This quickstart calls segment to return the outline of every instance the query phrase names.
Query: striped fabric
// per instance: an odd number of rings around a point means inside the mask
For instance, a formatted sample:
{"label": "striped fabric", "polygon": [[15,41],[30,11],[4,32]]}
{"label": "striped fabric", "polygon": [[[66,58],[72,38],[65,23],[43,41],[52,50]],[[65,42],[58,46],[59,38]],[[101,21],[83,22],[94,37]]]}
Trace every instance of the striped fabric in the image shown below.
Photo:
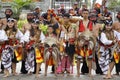
{"label": "striped fabric", "polygon": [[5,69],[10,70],[11,68],[12,62],[13,50],[12,50],[8,47],[6,47],[2,52],[2,58],[1,56],[2,64],[3,65]]}
{"label": "striped fabric", "polygon": [[25,63],[25,67],[27,71],[33,72],[34,70],[35,60],[34,62],[35,57],[35,53],[34,50],[31,50],[27,55],[26,62]]}
{"label": "striped fabric", "polygon": [[99,64],[103,73],[106,74],[107,74],[107,72],[109,68],[110,58],[110,54],[109,50],[105,50],[105,51],[100,53],[101,55],[98,62],[99,62]]}

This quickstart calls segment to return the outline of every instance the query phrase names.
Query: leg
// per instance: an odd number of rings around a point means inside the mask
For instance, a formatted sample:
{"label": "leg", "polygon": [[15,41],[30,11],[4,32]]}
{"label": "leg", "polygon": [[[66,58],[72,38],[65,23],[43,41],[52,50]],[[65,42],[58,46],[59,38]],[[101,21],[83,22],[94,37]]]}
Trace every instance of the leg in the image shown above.
{"label": "leg", "polygon": [[109,66],[110,66],[110,74],[109,72],[108,76],[111,76],[111,73],[114,67],[115,63],[116,62],[111,62]]}
{"label": "leg", "polygon": [[92,68],[92,59],[88,59],[88,64],[89,72],[89,76],[92,76],[91,72]]}
{"label": "leg", "polygon": [[113,69],[115,63],[113,62],[112,62],[109,64],[109,68],[107,74],[105,78],[107,79],[111,79],[112,78],[111,73]]}
{"label": "leg", "polygon": [[66,69],[68,76],[70,73],[70,57],[68,55],[66,59],[67,60],[66,63]]}
{"label": "leg", "polygon": [[25,66],[25,61],[24,60],[22,61],[21,72],[23,74],[25,74],[29,71],[26,71]]}
{"label": "leg", "polygon": [[119,63],[115,63],[116,73],[116,75],[119,75]]}
{"label": "leg", "polygon": [[57,75],[57,71],[56,73],[57,67],[58,66],[54,65],[54,73],[56,77]]}
{"label": "leg", "polygon": [[80,74],[80,59],[77,59],[77,75],[79,78]]}
{"label": "leg", "polygon": [[64,55],[61,61],[62,71],[62,72],[63,74],[65,70],[66,58]]}
{"label": "leg", "polygon": [[0,73],[4,73],[4,66],[2,65],[2,61],[1,64],[1,72]]}
{"label": "leg", "polygon": [[48,64],[46,62],[45,67],[45,76],[47,76],[47,74]]}
{"label": "leg", "polygon": [[103,73],[99,65],[98,61],[98,57],[96,53],[95,52],[95,56],[96,68],[96,72],[95,70],[96,74],[101,74],[102,76]]}
{"label": "leg", "polygon": [[81,68],[81,72],[84,76],[84,74],[89,72],[89,71],[86,60],[84,58],[83,60],[83,64]]}
{"label": "leg", "polygon": [[36,66],[37,64],[36,69],[36,77],[38,77],[39,71],[41,64],[42,63],[37,63]]}
{"label": "leg", "polygon": [[52,73],[56,72],[55,71],[55,66],[53,64],[52,69]]}
{"label": "leg", "polygon": [[2,77],[8,77],[9,75],[9,70],[5,69],[4,70],[4,74],[6,74]]}
{"label": "leg", "polygon": [[12,65],[12,71],[13,75],[17,75],[16,70],[16,63],[13,62]]}

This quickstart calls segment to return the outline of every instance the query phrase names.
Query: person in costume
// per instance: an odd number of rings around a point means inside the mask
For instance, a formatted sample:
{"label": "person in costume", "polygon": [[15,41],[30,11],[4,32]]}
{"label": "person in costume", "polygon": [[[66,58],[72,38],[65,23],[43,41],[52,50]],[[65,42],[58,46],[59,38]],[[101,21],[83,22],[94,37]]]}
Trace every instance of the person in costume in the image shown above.
{"label": "person in costume", "polygon": [[19,19],[17,26],[18,24],[18,28],[22,31],[23,35],[22,39],[23,47],[23,53],[22,57],[23,55],[22,60],[21,73],[25,74],[29,72],[25,69],[25,62],[27,54],[27,52],[26,47],[25,47],[28,42],[29,42],[30,32],[29,30],[31,29],[31,26],[34,16],[32,12],[28,12],[26,16],[26,14],[21,14],[20,17],[20,21]]}
{"label": "person in costume", "polygon": [[[118,12],[116,18],[117,16],[118,21],[115,21],[113,24],[113,29],[119,32],[120,34],[120,26],[119,28],[120,22],[120,11]],[[119,75],[120,69],[120,59],[119,62],[115,64],[116,70],[116,75]]]}
{"label": "person in costume", "polygon": [[21,70],[20,70],[22,74],[25,74],[29,72],[25,69],[25,62],[27,54],[26,45],[29,41],[30,34],[31,22],[33,21],[30,21],[34,18],[33,17],[32,13],[28,13],[26,14],[21,14],[19,17],[18,23],[17,24],[18,28],[22,31],[23,35],[22,39],[21,37],[22,43],[22,47],[23,45],[22,52],[23,50],[22,55],[22,61]]}
{"label": "person in costume", "polygon": [[93,23],[93,31],[92,31],[95,38],[96,45],[95,48],[95,54],[94,58],[95,56],[96,68],[96,74],[101,74],[102,75],[103,74],[98,62],[98,57],[99,53],[98,55],[99,49],[99,43],[97,41],[99,40],[97,39],[99,35],[103,28],[102,24],[98,23],[97,20],[97,13],[91,12],[89,16],[89,21],[90,19]]}
{"label": "person in costume", "polygon": [[[26,23],[22,24],[22,26],[20,26],[21,31],[24,33],[24,31],[26,30],[30,30],[31,28],[31,24],[34,18],[34,14],[32,12],[28,12],[30,13],[27,13],[27,19]],[[24,30],[24,29],[25,29],[25,30]]]}
{"label": "person in costume", "polygon": [[116,50],[118,43],[119,38],[120,40],[120,33],[112,29],[112,27],[113,21],[110,19],[106,20],[105,21],[105,26],[103,32],[100,34],[99,38],[100,42],[99,40],[100,48],[100,54],[99,63],[102,70],[103,74],[105,74],[105,77],[103,78],[107,79],[111,79],[112,77],[111,73],[113,69],[114,65],[117,60],[116,55],[117,55]]}
{"label": "person in costume", "polygon": [[58,43],[59,45],[58,39],[56,34],[54,34],[54,30],[53,25],[49,25],[48,28],[46,37],[44,43],[44,55],[45,69],[45,76],[47,76],[47,72],[48,66],[54,66],[54,72],[56,76],[56,71],[59,60],[59,54]]}
{"label": "person in costume", "polygon": [[[0,58],[1,60],[2,51],[4,50],[5,46],[5,41],[9,39],[8,38],[5,32],[2,27],[3,27],[2,21],[0,21],[0,37],[1,35],[0,40]],[[3,67],[3,65],[0,66]],[[1,72],[2,72],[2,71],[1,70]]]}
{"label": "person in costume", "polygon": [[[79,37],[81,33],[87,31],[87,30],[92,31],[93,29],[93,22],[88,19],[89,14],[89,10],[88,9],[84,9],[83,8],[82,13],[83,20],[78,21],[77,25],[78,23],[78,26],[76,31],[77,33],[76,34],[78,39],[78,35]],[[91,70],[91,68],[89,65],[89,68],[88,68],[85,58],[83,60],[83,65],[81,69],[82,74],[89,73],[89,75],[91,75],[91,71],[90,73]],[[80,66],[80,61],[81,57],[78,53],[77,67],[77,76],[81,75],[80,74],[80,70],[79,72]],[[79,48],[78,50],[80,50]],[[83,59],[83,56],[82,57]],[[90,63],[90,65],[91,65],[91,64]]]}
{"label": "person in costume", "polygon": [[[5,57],[1,59],[3,59],[2,62],[3,65],[5,69],[7,69],[5,72],[5,73],[8,73],[4,76],[6,77],[10,75],[8,75],[9,71],[10,70],[7,70],[11,68],[12,65],[12,70],[13,75],[17,75],[16,70],[16,63],[21,60],[21,54],[17,52],[17,48],[16,47],[20,45],[21,39],[22,35],[23,36],[22,32],[18,29],[16,28],[15,23],[15,19],[11,18],[8,18],[7,23],[7,25],[5,29],[6,33],[8,37],[7,45],[4,51],[3,50],[3,55],[1,56]],[[10,61],[7,61],[8,60]]]}
{"label": "person in costume", "polygon": [[40,52],[40,48],[41,42],[42,44],[45,37],[44,35],[39,28],[39,20],[37,19],[33,19],[33,21],[31,25],[30,33],[30,37],[29,40],[30,40],[26,47],[28,52],[27,51],[27,56],[25,64],[25,67],[28,72],[29,73],[34,72],[32,73],[36,73],[36,77],[38,77],[38,75],[41,63],[43,62],[43,57],[41,56],[42,54]]}
{"label": "person in costume", "polygon": [[70,14],[69,13],[65,13],[63,17],[64,21],[62,29],[61,36],[59,37],[63,38],[64,42],[64,44],[63,44],[65,48],[64,55],[63,53],[63,58],[61,60],[62,70],[63,75],[65,71],[66,71],[68,75],[71,73],[73,73],[73,59],[75,51],[75,43],[76,31],[75,27],[76,29],[76,25],[75,25],[71,23],[70,22]]}
{"label": "person in costume", "polygon": [[[4,25],[2,27],[4,30],[7,24],[7,19],[11,17],[13,15],[13,11],[10,9],[6,9],[5,12],[5,18],[2,18],[1,21],[2,24]],[[4,68],[2,64],[1,65],[1,71],[2,69],[1,73],[5,72],[4,71]]]}

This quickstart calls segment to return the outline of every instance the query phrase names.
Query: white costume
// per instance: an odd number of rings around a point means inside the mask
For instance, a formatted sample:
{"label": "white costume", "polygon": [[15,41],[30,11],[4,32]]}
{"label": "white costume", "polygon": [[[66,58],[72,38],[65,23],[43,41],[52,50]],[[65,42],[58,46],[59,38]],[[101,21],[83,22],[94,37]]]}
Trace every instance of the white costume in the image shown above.
{"label": "white costume", "polygon": [[[30,51],[28,52],[27,57],[25,62],[25,67],[27,71],[32,72],[34,71],[34,66],[35,66],[35,58],[36,58],[35,47],[31,46],[31,48]],[[44,36],[43,32],[40,33],[40,37],[39,38],[40,38],[39,40],[41,41],[42,44],[44,42],[45,36]],[[29,37],[29,39],[28,39],[28,36],[24,36],[24,38],[27,38],[29,42],[30,41],[30,37]],[[30,32],[27,32],[26,35],[29,35],[30,36]],[[37,61],[36,61],[37,62]]]}
{"label": "white costume", "polygon": [[[103,32],[102,31],[101,36],[99,40],[103,43],[102,44],[106,45],[105,46],[102,45],[100,45],[100,53],[101,55],[99,59],[99,63],[102,70],[104,74],[107,74],[108,68],[109,70],[109,63],[114,59],[110,59],[111,56],[112,46],[105,48],[107,47],[104,47],[108,45],[111,45],[113,42],[113,40],[108,40],[108,39],[105,33]],[[114,37],[118,38],[119,40],[120,38],[120,33],[116,32],[118,31],[113,31]],[[114,45],[113,44],[113,46],[114,46]]]}
{"label": "white costume", "polygon": [[[11,68],[12,63],[12,59],[15,59],[14,49],[13,46],[11,46],[7,44],[5,47],[5,48],[2,52],[2,58],[1,58],[3,66],[5,67],[3,68],[10,70]],[[23,35],[21,31],[19,29],[15,35],[15,38],[21,40],[21,38]],[[5,32],[6,31],[1,32],[4,34],[1,36],[4,36],[4,37],[0,37],[2,40],[8,40],[7,38],[10,37],[6,35]],[[11,34],[10,32],[9,34]],[[2,38],[3,38],[4,39],[2,39]],[[15,60],[15,62],[16,62],[16,61]],[[0,34],[1,35],[1,33]]]}

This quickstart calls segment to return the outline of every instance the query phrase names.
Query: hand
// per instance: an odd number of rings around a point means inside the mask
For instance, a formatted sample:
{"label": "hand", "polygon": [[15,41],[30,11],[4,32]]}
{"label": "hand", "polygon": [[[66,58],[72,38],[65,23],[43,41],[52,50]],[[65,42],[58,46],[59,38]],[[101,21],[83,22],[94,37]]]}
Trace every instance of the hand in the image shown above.
{"label": "hand", "polygon": [[114,41],[113,39],[113,43],[116,43],[117,42],[116,38]]}

